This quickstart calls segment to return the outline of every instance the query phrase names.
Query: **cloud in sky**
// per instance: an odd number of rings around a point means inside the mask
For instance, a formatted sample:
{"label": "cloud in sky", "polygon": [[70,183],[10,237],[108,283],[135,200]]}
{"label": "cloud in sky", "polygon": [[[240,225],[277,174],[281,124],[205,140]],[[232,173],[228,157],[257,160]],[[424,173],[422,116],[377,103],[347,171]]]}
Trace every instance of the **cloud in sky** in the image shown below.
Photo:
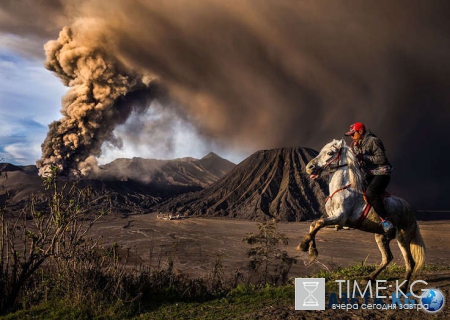
{"label": "cloud in sky", "polygon": [[[173,103],[166,105],[181,124],[191,126],[197,138],[207,146],[212,145],[250,153],[258,149],[299,145],[318,149],[333,138],[340,137],[351,122],[362,121],[383,139],[395,169],[392,186],[407,198],[420,199],[421,205],[442,206],[447,202],[443,195],[450,191],[445,174],[450,143],[448,126],[450,94],[448,88],[450,73],[450,24],[447,16],[449,1],[349,1],[218,1],[175,1],[143,0],[132,2],[122,0],[102,1],[54,1],[31,5],[31,0],[5,1],[0,10],[0,25],[3,34],[14,34],[16,38],[30,41],[13,43],[15,50],[37,55],[38,50],[32,48],[37,43],[57,39],[59,30],[68,25],[73,32],[73,39],[79,47],[98,54],[126,74],[140,81],[148,74],[154,75],[166,89]],[[140,135],[163,136],[168,146],[174,143],[172,125],[152,128],[155,123],[151,121],[152,126],[142,125],[134,132],[119,122],[113,135],[106,135],[105,141],[116,142],[120,131],[133,143],[141,144]],[[423,195],[422,189],[435,191]],[[429,157],[438,150],[440,156]],[[33,14],[35,19],[27,19]]]}

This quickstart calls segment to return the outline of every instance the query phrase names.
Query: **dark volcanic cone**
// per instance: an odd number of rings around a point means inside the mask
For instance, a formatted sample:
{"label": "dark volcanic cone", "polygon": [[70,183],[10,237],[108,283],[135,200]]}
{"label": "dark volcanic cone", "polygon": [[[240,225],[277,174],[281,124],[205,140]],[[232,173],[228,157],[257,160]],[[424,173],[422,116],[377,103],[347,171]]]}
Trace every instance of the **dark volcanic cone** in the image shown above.
{"label": "dark volcanic cone", "polygon": [[327,186],[323,181],[311,181],[305,171],[305,166],[311,159],[317,155],[317,151],[307,148],[282,148],[277,149],[258,151],[239,164],[228,174],[205,190],[188,195],[183,195],[167,202],[157,207],[159,211],[169,211],[193,215],[216,216],[224,216],[256,220],[264,220],[272,218],[283,221],[301,221],[316,218],[324,213],[324,202]]}

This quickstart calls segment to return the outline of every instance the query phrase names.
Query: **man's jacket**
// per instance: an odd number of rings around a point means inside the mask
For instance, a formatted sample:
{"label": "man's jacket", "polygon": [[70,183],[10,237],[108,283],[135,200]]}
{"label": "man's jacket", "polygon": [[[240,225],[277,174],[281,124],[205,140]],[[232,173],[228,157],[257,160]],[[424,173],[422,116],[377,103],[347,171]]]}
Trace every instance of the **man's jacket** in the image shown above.
{"label": "man's jacket", "polygon": [[374,134],[368,129],[359,145],[352,142],[351,147],[355,155],[359,154],[363,154],[363,160],[362,167],[363,171],[368,174],[377,175],[389,175],[392,170],[392,167],[387,158],[385,153],[385,149],[383,144],[381,140]]}

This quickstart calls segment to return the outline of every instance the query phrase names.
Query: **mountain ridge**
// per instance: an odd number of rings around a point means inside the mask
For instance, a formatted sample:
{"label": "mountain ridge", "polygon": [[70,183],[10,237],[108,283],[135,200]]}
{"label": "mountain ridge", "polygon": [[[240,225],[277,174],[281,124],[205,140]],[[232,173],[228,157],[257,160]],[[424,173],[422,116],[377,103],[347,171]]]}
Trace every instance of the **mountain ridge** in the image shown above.
{"label": "mountain ridge", "polygon": [[[59,177],[60,185],[68,183],[76,183],[81,188],[92,187],[94,209],[107,206],[113,207],[115,212],[138,213],[148,212],[153,206],[174,196],[185,193],[199,191],[215,181],[235,166],[235,164],[215,154],[211,153],[201,159],[185,158],[170,160],[147,159],[141,158],[123,159],[117,159],[110,163],[105,165],[106,169],[100,168],[84,179],[70,181],[63,177]],[[49,195],[42,186],[43,180],[38,174],[37,166],[17,166],[7,163],[0,163],[1,178],[5,178],[0,181],[0,205],[7,203],[12,208],[19,209],[24,207],[31,195],[39,194],[42,200]]]}
{"label": "mountain ridge", "polygon": [[210,152],[207,155],[200,159],[188,157],[170,160],[148,159],[138,157],[130,158],[119,158],[107,164],[99,166],[99,168],[90,176],[95,179],[114,180],[126,181],[130,179],[146,183],[154,182],[159,183],[165,183],[183,186],[195,185],[204,188],[216,181],[235,166],[235,164],[221,157],[214,153]]}

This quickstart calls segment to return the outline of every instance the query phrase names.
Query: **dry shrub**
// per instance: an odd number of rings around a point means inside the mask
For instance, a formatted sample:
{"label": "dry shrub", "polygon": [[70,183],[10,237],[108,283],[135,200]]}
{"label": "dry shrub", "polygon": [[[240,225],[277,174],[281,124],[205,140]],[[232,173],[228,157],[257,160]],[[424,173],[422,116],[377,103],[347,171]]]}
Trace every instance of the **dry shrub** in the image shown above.
{"label": "dry shrub", "polygon": [[288,245],[288,238],[283,234],[278,232],[276,220],[272,220],[258,224],[259,233],[255,234],[253,233],[247,234],[242,240],[253,247],[247,250],[247,255],[249,258],[249,269],[256,274],[260,283],[273,285],[284,284],[288,281],[288,275],[292,265],[297,262],[295,258],[290,257],[286,251],[281,249],[283,245]]}

